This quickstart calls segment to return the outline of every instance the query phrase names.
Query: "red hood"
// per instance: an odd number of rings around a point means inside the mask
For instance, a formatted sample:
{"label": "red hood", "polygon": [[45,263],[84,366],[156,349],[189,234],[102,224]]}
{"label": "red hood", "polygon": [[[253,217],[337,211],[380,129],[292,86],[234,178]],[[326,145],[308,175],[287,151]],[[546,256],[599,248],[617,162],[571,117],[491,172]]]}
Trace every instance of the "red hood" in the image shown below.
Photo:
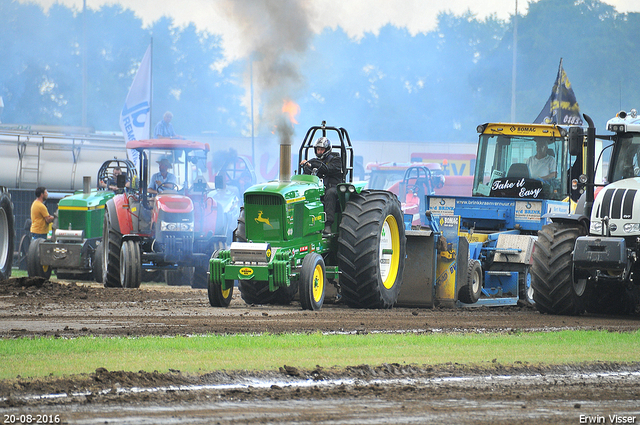
{"label": "red hood", "polygon": [[160,210],[171,213],[191,212],[194,208],[192,200],[188,197],[179,195],[166,194],[168,195],[161,195],[156,198],[157,207],[159,211]]}

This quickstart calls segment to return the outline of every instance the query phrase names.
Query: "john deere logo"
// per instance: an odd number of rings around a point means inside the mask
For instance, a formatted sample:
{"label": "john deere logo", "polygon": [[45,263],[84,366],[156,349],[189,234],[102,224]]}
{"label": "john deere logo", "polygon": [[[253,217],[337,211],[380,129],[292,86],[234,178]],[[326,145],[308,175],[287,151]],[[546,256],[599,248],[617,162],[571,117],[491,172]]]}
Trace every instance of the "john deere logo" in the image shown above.
{"label": "john deere logo", "polygon": [[253,269],[252,269],[248,267],[244,267],[239,270],[239,273],[244,276],[249,276],[253,274],[254,273]]}
{"label": "john deere logo", "polygon": [[273,227],[270,223],[269,218],[265,217],[262,217],[263,211],[259,211],[258,217],[255,218],[255,222],[258,223],[262,222],[269,226],[273,228]]}

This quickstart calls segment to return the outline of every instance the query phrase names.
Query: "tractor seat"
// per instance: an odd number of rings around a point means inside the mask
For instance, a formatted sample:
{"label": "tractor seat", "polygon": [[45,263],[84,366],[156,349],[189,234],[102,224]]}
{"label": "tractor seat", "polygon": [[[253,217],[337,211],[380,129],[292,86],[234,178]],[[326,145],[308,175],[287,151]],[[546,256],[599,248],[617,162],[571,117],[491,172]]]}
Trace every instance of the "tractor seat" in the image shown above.
{"label": "tractor seat", "polygon": [[524,178],[530,178],[530,175],[528,167],[525,163],[515,163],[511,165],[509,169],[506,177],[517,178],[515,177]]}

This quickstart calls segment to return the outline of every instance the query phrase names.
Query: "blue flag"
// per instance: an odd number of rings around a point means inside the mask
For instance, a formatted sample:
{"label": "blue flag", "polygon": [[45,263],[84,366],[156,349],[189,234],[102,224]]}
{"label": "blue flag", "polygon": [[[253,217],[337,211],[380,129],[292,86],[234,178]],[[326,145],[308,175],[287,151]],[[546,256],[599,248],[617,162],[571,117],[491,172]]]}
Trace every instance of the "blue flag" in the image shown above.
{"label": "blue flag", "polygon": [[[146,51],[132,84],[126,99],[124,106],[120,115],[120,126],[126,142],[134,140],[141,140],[149,138],[150,130],[151,81],[151,44]],[[128,151],[129,158],[136,164],[138,160],[138,152],[133,150]]]}

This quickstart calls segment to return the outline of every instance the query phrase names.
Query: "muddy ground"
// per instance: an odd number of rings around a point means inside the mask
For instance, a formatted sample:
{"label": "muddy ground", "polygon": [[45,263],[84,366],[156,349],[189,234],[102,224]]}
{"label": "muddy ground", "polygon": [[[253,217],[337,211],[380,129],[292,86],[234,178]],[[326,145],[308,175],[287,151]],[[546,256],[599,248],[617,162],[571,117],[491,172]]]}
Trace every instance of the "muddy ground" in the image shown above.
{"label": "muddy ground", "polygon": [[[630,420],[622,423],[640,423],[640,354],[637,363],[619,364],[606,362],[569,366],[502,365],[488,361],[484,366],[472,367],[454,364],[434,365],[355,365],[346,369],[322,368],[300,370],[282,365],[281,370],[265,372],[227,371],[195,376],[175,371],[165,374],[150,371],[128,372],[97,369],[94,373],[63,378],[0,380],[0,412],[5,423],[11,422],[11,415],[35,415],[58,415],[63,423],[358,423],[583,423],[590,418],[616,424],[613,414]],[[417,309],[399,308],[383,311],[355,310],[339,304],[326,304],[320,312],[302,311],[297,301],[288,306],[248,306],[236,294],[228,309],[210,308],[205,290],[144,284],[139,290],[108,289],[94,283],[22,278],[14,278],[0,283],[0,335],[1,339],[38,336],[76,337],[81,335],[118,336],[306,332],[501,332],[576,329],[593,329],[623,332],[640,330],[640,316],[612,317],[590,315],[575,317],[542,315],[528,307],[453,309]]]}

